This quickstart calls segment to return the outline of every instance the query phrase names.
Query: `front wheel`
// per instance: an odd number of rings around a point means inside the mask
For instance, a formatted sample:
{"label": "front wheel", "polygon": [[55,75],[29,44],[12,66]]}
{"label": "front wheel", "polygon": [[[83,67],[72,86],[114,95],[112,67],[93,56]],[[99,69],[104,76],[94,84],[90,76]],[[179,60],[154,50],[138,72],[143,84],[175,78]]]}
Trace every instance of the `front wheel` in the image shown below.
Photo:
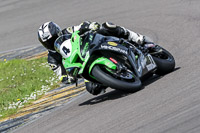
{"label": "front wheel", "polygon": [[155,51],[154,50],[152,54],[151,54],[157,66],[157,69],[156,74],[161,75],[163,75],[173,71],[175,67],[175,60],[173,56],[172,56],[170,52],[169,52],[163,48],[157,45]]}
{"label": "front wheel", "polygon": [[[134,77],[133,79],[121,78],[123,77],[119,78],[115,77],[116,76],[111,73],[107,72],[106,71],[106,70],[100,66],[98,65],[96,65],[92,70],[92,74],[96,79],[98,81],[106,86],[108,86],[115,89],[126,91],[133,92],[137,91],[141,88],[142,84],[139,78],[135,76]],[[125,73],[127,73],[126,71]]]}

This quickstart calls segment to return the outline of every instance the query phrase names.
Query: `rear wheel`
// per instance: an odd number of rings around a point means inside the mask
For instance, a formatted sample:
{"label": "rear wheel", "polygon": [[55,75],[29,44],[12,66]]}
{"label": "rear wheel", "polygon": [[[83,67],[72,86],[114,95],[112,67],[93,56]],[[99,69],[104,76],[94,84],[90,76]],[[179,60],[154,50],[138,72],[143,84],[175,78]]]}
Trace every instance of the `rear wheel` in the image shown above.
{"label": "rear wheel", "polygon": [[174,57],[169,53],[171,52],[169,52],[163,48],[157,45],[155,49],[155,52],[154,50],[152,54],[151,54],[157,66],[157,69],[156,74],[161,75],[163,75],[173,71],[175,67],[175,62]]}
{"label": "rear wheel", "polygon": [[102,67],[98,65],[96,65],[92,70],[92,74],[96,79],[96,80],[105,85],[115,89],[126,91],[133,92],[138,91],[141,87],[142,84],[139,78],[134,75],[133,74],[133,73],[126,71],[123,72],[118,74],[118,75],[112,73],[108,71]]}

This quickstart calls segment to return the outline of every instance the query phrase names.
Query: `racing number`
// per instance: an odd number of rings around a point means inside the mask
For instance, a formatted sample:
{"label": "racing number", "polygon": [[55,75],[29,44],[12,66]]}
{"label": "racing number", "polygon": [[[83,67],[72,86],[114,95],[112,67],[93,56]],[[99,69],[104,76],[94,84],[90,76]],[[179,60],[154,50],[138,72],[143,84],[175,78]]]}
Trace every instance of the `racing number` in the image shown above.
{"label": "racing number", "polygon": [[65,54],[68,55],[66,54],[70,53],[70,49],[69,49],[64,46],[62,49]]}

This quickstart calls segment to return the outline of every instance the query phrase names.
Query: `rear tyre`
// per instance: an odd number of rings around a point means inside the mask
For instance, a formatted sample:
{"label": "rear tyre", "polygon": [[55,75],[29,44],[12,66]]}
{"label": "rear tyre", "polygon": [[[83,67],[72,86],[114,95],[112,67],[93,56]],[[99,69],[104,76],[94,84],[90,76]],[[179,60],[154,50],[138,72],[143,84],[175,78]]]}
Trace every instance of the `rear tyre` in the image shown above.
{"label": "rear tyre", "polygon": [[126,81],[122,79],[117,79],[112,76],[112,74],[109,74],[103,71],[103,70],[100,66],[96,65],[92,70],[92,74],[96,79],[98,81],[101,83],[114,89],[126,91],[133,92],[137,91],[141,88],[142,84],[139,78],[135,76],[134,77],[134,81],[130,82]]}
{"label": "rear tyre", "polygon": [[175,62],[174,58],[168,51],[163,48],[159,46],[156,46],[157,51],[158,50],[162,50],[162,52],[157,52],[159,53],[152,54],[152,56],[157,66],[157,69],[156,74],[161,75],[163,75],[169,73],[173,71],[175,67]]}

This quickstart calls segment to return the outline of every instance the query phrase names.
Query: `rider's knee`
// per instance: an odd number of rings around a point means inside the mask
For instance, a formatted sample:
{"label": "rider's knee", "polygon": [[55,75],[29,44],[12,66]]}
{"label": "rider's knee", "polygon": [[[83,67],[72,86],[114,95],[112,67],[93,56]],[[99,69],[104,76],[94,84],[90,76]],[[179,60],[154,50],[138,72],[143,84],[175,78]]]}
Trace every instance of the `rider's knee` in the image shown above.
{"label": "rider's knee", "polygon": [[85,82],[86,88],[86,90],[90,93],[94,95],[97,95],[101,93],[102,89],[101,85],[95,83],[89,82]]}

